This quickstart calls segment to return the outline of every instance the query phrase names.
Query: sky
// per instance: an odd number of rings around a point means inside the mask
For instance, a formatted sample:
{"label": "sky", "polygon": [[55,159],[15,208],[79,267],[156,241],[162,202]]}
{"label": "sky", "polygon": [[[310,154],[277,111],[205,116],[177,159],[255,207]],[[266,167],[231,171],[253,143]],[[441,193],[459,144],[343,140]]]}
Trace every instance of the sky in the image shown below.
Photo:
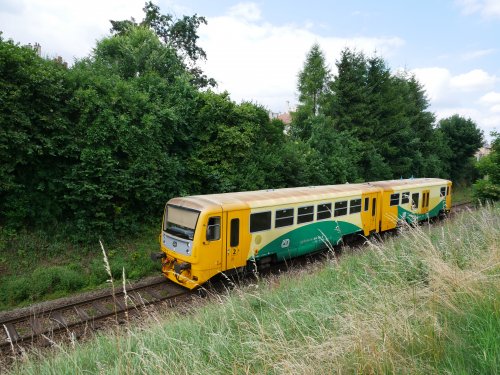
{"label": "sky", "polygon": [[[297,75],[303,66],[306,54],[314,43],[319,44],[333,73],[341,51],[346,47],[384,58],[393,72],[403,69],[414,74],[424,87],[431,105],[430,109],[440,119],[456,114],[472,119],[487,135],[493,130],[500,131],[500,0],[376,0],[285,1],[189,0],[156,0],[162,12],[177,16],[197,14],[207,18],[208,24],[199,29],[199,45],[207,52],[207,61],[201,65],[204,71],[218,82],[217,91],[227,90],[235,102],[252,101],[263,105],[272,112],[283,113],[297,104]],[[145,0],[0,0],[0,30],[4,39],[11,39],[22,44],[41,43],[43,55],[49,57],[61,56],[70,63],[89,55],[97,41],[109,35],[110,20],[142,19]]]}

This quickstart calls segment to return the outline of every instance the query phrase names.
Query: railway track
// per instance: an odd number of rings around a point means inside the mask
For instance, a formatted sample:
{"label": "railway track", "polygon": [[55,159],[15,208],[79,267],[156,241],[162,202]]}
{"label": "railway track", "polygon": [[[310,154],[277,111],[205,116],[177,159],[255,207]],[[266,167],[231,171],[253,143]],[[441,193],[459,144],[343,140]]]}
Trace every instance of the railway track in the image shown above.
{"label": "railway track", "polygon": [[187,290],[173,283],[168,282],[163,277],[144,284],[127,288],[126,293],[122,290],[118,290],[113,294],[110,290],[103,295],[94,296],[75,302],[69,301],[59,306],[43,309],[29,309],[6,319],[0,319],[0,326],[3,332],[0,333],[0,353],[10,352],[16,355],[21,343],[45,346],[51,345],[55,336],[62,333],[78,336],[77,331],[86,328],[95,329],[101,321],[114,318],[119,323],[127,314],[135,314],[142,308],[149,305],[167,301],[189,294]]}
{"label": "railway track", "polygon": [[[15,311],[6,318],[0,318],[0,352],[14,355],[19,352],[20,344],[31,344],[39,346],[50,346],[55,336],[61,333],[79,336],[76,332],[83,328],[92,330],[99,326],[99,322],[112,318],[119,323],[127,314],[137,314],[140,309],[146,306],[171,300],[192,293],[178,285],[170,282],[162,277],[143,284],[126,288],[126,297],[123,290],[118,290],[113,294],[110,290],[103,295],[95,296],[76,301],[72,300],[55,307],[23,309],[19,314]],[[453,205],[452,213],[472,208],[471,201]],[[301,259],[294,259],[291,264],[298,263]],[[284,266],[277,266],[281,270]]]}

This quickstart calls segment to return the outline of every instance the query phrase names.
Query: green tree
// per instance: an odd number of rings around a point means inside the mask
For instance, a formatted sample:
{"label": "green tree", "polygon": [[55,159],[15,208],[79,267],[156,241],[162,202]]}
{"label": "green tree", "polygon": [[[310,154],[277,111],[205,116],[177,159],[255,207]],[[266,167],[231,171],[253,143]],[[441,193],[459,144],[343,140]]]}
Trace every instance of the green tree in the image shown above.
{"label": "green tree", "polygon": [[474,169],[473,162],[473,157],[475,153],[483,144],[483,133],[471,119],[466,119],[456,114],[450,117],[440,120],[437,127],[437,131],[441,133],[443,138],[448,145],[451,155],[447,161],[450,169],[450,176],[453,181],[457,183],[470,183],[473,178]]}
{"label": "green tree", "polygon": [[104,39],[98,43],[92,56],[77,63],[71,73],[76,89],[71,103],[75,119],[75,128],[78,136],[75,140],[77,163],[72,166],[64,180],[67,191],[65,201],[71,208],[80,233],[86,236],[89,231],[103,235],[138,229],[138,224],[159,217],[164,202],[170,197],[181,194],[185,187],[179,152],[190,140],[198,92],[190,82],[190,76],[182,68],[170,47],[160,43],[154,32],[141,26],[133,26],[127,32]]}
{"label": "green tree", "polygon": [[491,135],[493,139],[491,146],[491,153],[478,161],[477,167],[483,178],[474,183],[473,188],[475,198],[484,201],[488,200],[495,201],[500,200],[500,133],[496,132],[492,132]]}
{"label": "green tree", "polygon": [[337,72],[330,84],[330,89],[331,93],[328,98],[328,102],[325,108],[325,114],[335,119],[335,126],[338,131],[347,131],[363,142],[373,139],[373,127],[369,125],[371,121],[370,112],[370,106],[368,100],[369,92],[367,84],[368,66],[365,56],[349,49],[345,49],[341,53],[340,59],[336,62]]}
{"label": "green tree", "polygon": [[311,115],[315,116],[319,113],[319,109],[326,94],[328,89],[328,84],[330,77],[330,71],[326,64],[324,55],[318,44],[314,44],[311,49],[307,54],[303,69],[298,73],[298,84],[299,100],[303,106],[311,111]]}
{"label": "green tree", "polygon": [[21,47],[13,42],[3,40],[0,33],[0,214],[0,224],[19,226],[53,225],[56,218],[64,215],[65,210],[61,199],[63,192],[60,182],[69,163],[73,139],[67,104],[73,94],[67,78],[67,69],[59,63],[41,58],[29,47]]}
{"label": "green tree", "polygon": [[143,10],[145,15],[143,20],[138,24],[134,19],[118,21],[112,20],[112,25],[111,32],[116,35],[122,35],[139,26],[152,30],[161,41],[167,46],[169,51],[174,52],[185,70],[189,71],[192,76],[192,81],[197,87],[216,86],[215,80],[206,76],[197,64],[197,60],[206,60],[206,53],[197,43],[199,38],[198,33],[198,28],[207,23],[205,17],[196,15],[188,16],[184,16],[179,19],[170,14],[161,14],[159,6],[150,1],[145,3]]}
{"label": "green tree", "polygon": [[280,151],[284,144],[283,125],[282,121],[271,121],[266,110],[260,106],[246,102],[238,105],[231,100],[228,93],[218,94],[208,91],[200,95],[192,142],[192,151],[186,156],[188,172],[186,179],[191,182],[191,186],[197,193],[207,193],[243,190],[252,190],[270,187],[279,187],[284,183],[280,176]]}

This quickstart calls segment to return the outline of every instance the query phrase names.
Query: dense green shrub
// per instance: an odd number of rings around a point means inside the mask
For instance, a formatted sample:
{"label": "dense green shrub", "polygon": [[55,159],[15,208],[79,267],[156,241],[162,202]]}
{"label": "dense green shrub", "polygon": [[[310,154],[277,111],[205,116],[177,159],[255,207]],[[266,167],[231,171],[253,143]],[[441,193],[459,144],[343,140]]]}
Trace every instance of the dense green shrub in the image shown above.
{"label": "dense green shrub", "polygon": [[500,133],[495,132],[491,133],[494,138],[491,147],[491,153],[480,160],[477,165],[478,170],[482,174],[483,179],[476,182],[473,187],[475,198],[483,201],[495,201],[500,200]]}

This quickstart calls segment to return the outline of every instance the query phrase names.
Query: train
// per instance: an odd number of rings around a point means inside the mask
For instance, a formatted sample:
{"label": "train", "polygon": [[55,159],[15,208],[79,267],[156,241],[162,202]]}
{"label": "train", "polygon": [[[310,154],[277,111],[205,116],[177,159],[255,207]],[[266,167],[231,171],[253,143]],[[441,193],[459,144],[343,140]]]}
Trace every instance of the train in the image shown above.
{"label": "train", "polygon": [[412,224],[448,213],[451,207],[451,181],[437,178],[412,178],[387,181],[287,188],[190,196],[170,199],[165,206],[159,239],[161,250],[155,258],[161,260],[163,273],[166,278],[189,289],[193,289],[204,284],[218,274],[228,275],[292,258],[324,250],[327,244],[337,245],[344,237],[355,235],[369,236],[373,234],[393,230],[404,222]]}

